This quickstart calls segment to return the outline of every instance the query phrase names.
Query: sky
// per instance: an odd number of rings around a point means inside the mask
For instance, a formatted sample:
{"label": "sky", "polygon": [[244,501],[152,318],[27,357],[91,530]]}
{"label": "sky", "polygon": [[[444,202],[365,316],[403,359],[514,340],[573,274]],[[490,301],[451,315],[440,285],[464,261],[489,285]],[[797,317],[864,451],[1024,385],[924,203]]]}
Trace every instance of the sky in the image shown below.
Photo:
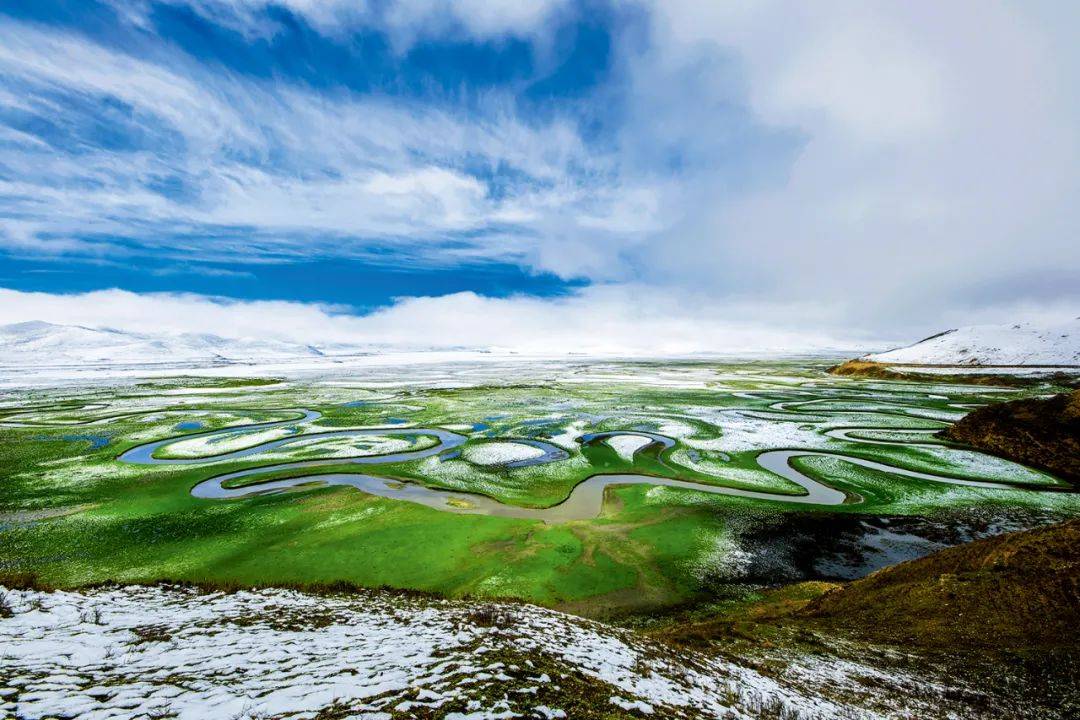
{"label": "sky", "polygon": [[913,2],[627,0],[623,2],[551,0],[39,0],[0,3],[0,323],[38,320],[141,331],[200,332],[293,340],[646,353],[881,347],[968,323],[1057,322],[1080,315],[1080,202],[1080,4],[1062,0]]}

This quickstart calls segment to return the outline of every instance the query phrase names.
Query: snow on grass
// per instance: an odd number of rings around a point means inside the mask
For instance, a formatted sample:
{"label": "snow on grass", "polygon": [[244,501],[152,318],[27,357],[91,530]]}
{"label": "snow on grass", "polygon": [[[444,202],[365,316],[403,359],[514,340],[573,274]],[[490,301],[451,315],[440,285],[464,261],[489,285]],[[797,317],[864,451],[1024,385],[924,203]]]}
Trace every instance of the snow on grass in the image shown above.
{"label": "snow on grass", "polygon": [[1,620],[0,715],[22,717],[126,718],[168,716],[188,720],[216,717],[310,718],[322,712],[353,716],[413,710],[440,716],[456,712],[498,711],[501,716],[567,717],[562,705],[583,700],[562,688],[574,677],[586,682],[596,705],[611,703],[677,718],[750,718],[763,696],[794,718],[873,717],[868,713],[789,690],[779,681],[729,661],[660,646],[628,631],[526,605],[498,605],[401,597],[374,592],[340,596],[317,596],[285,590],[201,594],[195,590],[163,587],[117,587],[78,592],[7,591],[6,597],[14,615]]}
{"label": "snow on grass", "polygon": [[418,464],[418,474],[424,478],[429,478],[441,487],[486,495],[504,502],[539,501],[537,494],[549,492],[552,485],[562,485],[565,479],[565,489],[569,493],[572,478],[591,466],[582,455],[578,454],[560,461],[507,469],[497,466],[486,467],[473,464],[462,459],[445,459],[435,456],[424,459]]}
{"label": "snow on grass", "polygon": [[[109,461],[93,462],[80,455],[41,463],[40,467],[51,468],[45,472],[37,471],[14,476],[42,488],[56,489],[71,488],[84,489],[99,482],[138,478],[147,476],[146,467]],[[162,479],[186,471],[183,466],[162,465],[154,468],[155,479]]]}
{"label": "snow on grass", "polygon": [[979,452],[946,447],[918,447],[905,455],[912,460],[907,464],[915,468],[924,468],[931,472],[943,472],[983,480],[1042,485],[1057,484],[1054,478],[1047,474],[1004,459]]}
{"label": "snow on grass", "polygon": [[401,436],[367,436],[299,439],[270,452],[260,455],[260,459],[285,459],[298,456],[326,459],[356,457],[380,455],[425,449],[438,444],[437,438],[429,435],[418,435],[413,437]]}
{"label": "snow on grass", "polygon": [[282,387],[284,383],[279,383],[272,386],[240,387],[180,387],[155,390],[154,395],[182,395],[186,396],[197,395],[215,395],[219,394],[230,395],[234,395],[244,392],[250,392],[257,389],[264,389],[267,387]]}
{"label": "snow on grass", "polygon": [[689,563],[689,573],[705,586],[719,582],[735,582],[743,579],[752,565],[753,555],[739,544],[735,535],[726,528],[721,531],[701,531],[697,539],[702,548],[701,552]]}
{"label": "snow on grass", "polygon": [[702,450],[717,450],[727,452],[736,452],[791,447],[811,448],[824,446],[829,443],[829,439],[821,435],[816,429],[801,422],[787,422],[750,416],[739,413],[723,413],[718,416],[717,423],[720,427],[722,434],[720,438],[705,440],[687,438],[682,441],[690,447]]}
{"label": "snow on grass", "polygon": [[226,454],[297,434],[297,427],[279,426],[257,431],[229,433],[221,435],[201,436],[175,442],[158,450],[156,456],[166,458],[195,458]]}
{"label": "snow on grass", "polygon": [[612,385],[627,384],[686,389],[701,389],[717,379],[716,372],[713,368],[695,369],[684,369],[672,371],[651,367],[629,367],[624,373],[607,369],[590,368],[579,373],[560,378],[561,382],[572,384],[595,385]]}
{"label": "snow on grass", "polygon": [[578,419],[566,425],[559,434],[549,437],[547,441],[566,450],[575,450],[580,448],[577,438],[584,434],[588,422],[582,419]]}
{"label": "snow on grass", "polygon": [[538,458],[545,454],[544,450],[526,444],[509,442],[485,442],[465,446],[462,451],[462,458],[474,464],[484,466],[495,466]]}
{"label": "snow on grass", "polygon": [[681,439],[689,439],[698,433],[698,428],[692,424],[669,418],[662,418],[658,428],[658,433],[670,437]]}
{"label": "snow on grass", "polygon": [[[1069,514],[1080,512],[1080,494],[1060,492],[1034,492],[1020,488],[988,488],[940,483],[911,481],[900,476],[872,473],[837,458],[817,456],[797,459],[799,465],[810,469],[822,477],[844,481],[858,488],[875,491],[890,496],[888,507],[889,511],[901,514],[939,511],[943,508],[956,509],[967,507],[996,505],[1039,508],[1050,512]],[[928,466],[925,471],[934,471]],[[905,461],[904,465],[915,465]]]}
{"label": "snow on grass", "polygon": [[[763,469],[741,467],[723,459],[726,455],[721,453],[682,448],[676,448],[670,455],[670,462],[716,479],[716,484],[742,487],[769,492],[784,492],[802,494],[803,490],[798,485]],[[651,500],[665,496],[663,490],[679,493],[684,492],[673,488],[656,487],[656,495],[650,495]],[[711,496],[709,502],[715,500],[715,496]],[[692,493],[700,497],[702,493]],[[667,495],[668,502],[672,496]]]}
{"label": "snow on grass", "polygon": [[618,456],[627,462],[633,462],[634,454],[639,450],[652,442],[650,438],[643,436],[626,434],[611,436],[604,441],[614,449]]}
{"label": "snow on grass", "polygon": [[[262,413],[257,416],[240,414],[232,412],[185,411],[177,410],[139,417],[133,421],[140,424],[155,424],[165,422],[169,423],[166,427],[154,426],[124,432],[125,439],[133,441],[159,440],[176,433],[175,424],[184,421],[197,421],[202,424],[198,431],[216,430],[261,423],[287,420],[297,415],[292,412]],[[238,430],[237,435],[244,434]]]}

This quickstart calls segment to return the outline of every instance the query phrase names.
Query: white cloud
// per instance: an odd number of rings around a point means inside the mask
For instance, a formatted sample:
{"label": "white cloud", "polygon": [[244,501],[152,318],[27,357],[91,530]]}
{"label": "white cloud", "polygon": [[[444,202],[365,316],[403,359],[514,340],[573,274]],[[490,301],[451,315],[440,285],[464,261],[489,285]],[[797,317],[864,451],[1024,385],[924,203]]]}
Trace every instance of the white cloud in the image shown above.
{"label": "white cloud", "polygon": [[[248,229],[252,253],[272,247],[285,254],[305,252],[361,253],[380,242],[406,251],[414,245],[428,248],[428,261],[441,261],[432,244],[453,233],[472,233],[464,241],[473,257],[543,263],[548,254],[539,247],[552,235],[561,238],[600,222],[618,223],[623,230],[649,219],[624,212],[625,199],[611,185],[612,156],[590,154],[571,122],[557,116],[537,124],[516,117],[510,100],[493,93],[470,111],[421,102],[345,93],[327,95],[285,84],[264,83],[197,66],[164,50],[153,62],[107,49],[83,37],[11,21],[0,21],[0,69],[24,109],[48,116],[73,112],[68,108],[48,108],[53,95],[124,104],[132,109],[123,117],[133,135],[149,137],[148,148],[120,153],[86,144],[76,155],[46,146],[37,138],[15,137],[3,156],[12,179],[0,180],[6,218],[0,222],[0,246],[58,251],[58,235],[133,235],[141,245],[184,250],[186,242],[172,240],[174,234],[214,237],[222,226]],[[498,197],[490,196],[487,185],[461,167],[467,160],[473,172],[512,172],[522,179]],[[235,232],[233,241],[205,241],[199,253],[243,250]],[[155,186],[178,179],[186,189],[179,197],[160,192]],[[560,261],[551,268],[572,276],[587,270],[585,266]]]}
{"label": "white cloud", "polygon": [[[357,0],[164,0],[173,4],[186,6],[208,19],[252,37],[271,37],[282,29],[269,10],[285,9],[329,37],[339,37],[361,28],[374,28],[389,34],[398,50],[403,52],[422,37],[458,34],[480,40],[535,36],[544,32],[546,24],[559,14],[569,12],[574,8],[571,0],[530,0],[526,3],[515,0],[396,0],[386,3]],[[110,0],[120,16],[136,26],[148,26],[148,4],[143,0]]]}
{"label": "white cloud", "polygon": [[283,229],[320,230],[376,236],[435,233],[484,227],[499,215],[499,208],[486,201],[486,188],[474,178],[438,167],[421,167],[393,173],[374,171],[343,178],[306,180],[283,178],[248,168],[236,168],[218,179],[217,189],[224,200],[195,217],[214,223]]}
{"label": "white cloud", "polygon": [[148,333],[211,333],[225,337],[275,339],[306,343],[359,343],[401,348],[491,347],[538,354],[591,353],[662,355],[710,352],[737,353],[883,347],[889,343],[840,331],[828,332],[808,330],[797,319],[821,320],[830,314],[830,308],[810,306],[794,307],[747,303],[712,304],[699,297],[668,294],[649,287],[595,286],[570,296],[546,299],[526,297],[490,298],[467,292],[434,297],[402,298],[390,306],[358,317],[341,308],[282,301],[244,301],[187,294],[137,294],[117,289],[64,295],[0,289],[0,325],[33,320]]}

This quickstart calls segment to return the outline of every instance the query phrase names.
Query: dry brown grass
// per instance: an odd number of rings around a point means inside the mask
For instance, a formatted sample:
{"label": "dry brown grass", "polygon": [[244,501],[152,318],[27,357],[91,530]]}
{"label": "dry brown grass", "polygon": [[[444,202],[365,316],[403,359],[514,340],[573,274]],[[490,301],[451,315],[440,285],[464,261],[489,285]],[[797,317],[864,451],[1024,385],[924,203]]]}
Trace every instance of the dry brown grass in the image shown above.
{"label": "dry brown grass", "polygon": [[1074,483],[1080,483],[1080,390],[1046,399],[1019,400],[991,405],[974,411],[942,433],[945,438],[966,444],[995,455],[1044,469]]}
{"label": "dry brown grass", "polygon": [[1052,526],[999,536],[940,551],[929,556],[884,569],[825,594],[809,602],[799,615],[870,639],[928,647],[1010,649],[1076,645],[1080,613],[1080,520],[1072,520]]}
{"label": "dry brown grass", "polygon": [[916,382],[943,382],[1006,387],[1028,387],[1050,382],[1064,386],[1068,385],[1075,380],[1065,375],[1055,375],[1048,379],[1044,378],[1017,376],[1004,373],[980,373],[970,374],[956,373],[945,376],[928,373],[921,373],[914,369],[903,372],[895,371],[891,365],[866,360],[854,359],[829,368],[828,372],[834,375],[871,379]]}

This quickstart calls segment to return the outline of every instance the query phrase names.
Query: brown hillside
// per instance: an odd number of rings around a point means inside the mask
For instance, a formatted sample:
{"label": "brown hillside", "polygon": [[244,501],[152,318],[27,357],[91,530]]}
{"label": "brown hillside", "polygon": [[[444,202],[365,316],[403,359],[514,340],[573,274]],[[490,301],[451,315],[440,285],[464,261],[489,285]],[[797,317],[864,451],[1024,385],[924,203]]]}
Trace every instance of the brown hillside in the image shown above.
{"label": "brown hillside", "polygon": [[996,537],[940,551],[927,557],[893,566],[831,591],[810,602],[799,614],[876,640],[941,648],[977,647],[999,649],[1080,645],[1080,519],[1055,525]]}
{"label": "brown hillside", "polygon": [[943,432],[943,437],[970,445],[984,451],[1009,459],[1044,469],[1073,483],[1080,483],[1080,390],[1046,399],[1019,400],[995,404],[975,410]]}
{"label": "brown hillside", "polygon": [[854,359],[846,361],[838,365],[828,368],[828,372],[834,375],[878,379],[901,380],[906,379],[903,374],[889,370],[887,365],[871,361]]}
{"label": "brown hillside", "polygon": [[1050,382],[1066,386],[1075,386],[1075,379],[1066,375],[1056,374],[1046,378],[1011,375],[1004,373],[951,373],[946,376],[923,372],[912,369],[903,373],[891,368],[896,366],[866,360],[854,359],[826,369],[832,375],[882,380],[895,380],[913,382],[943,382],[1006,387],[1028,387]]}

